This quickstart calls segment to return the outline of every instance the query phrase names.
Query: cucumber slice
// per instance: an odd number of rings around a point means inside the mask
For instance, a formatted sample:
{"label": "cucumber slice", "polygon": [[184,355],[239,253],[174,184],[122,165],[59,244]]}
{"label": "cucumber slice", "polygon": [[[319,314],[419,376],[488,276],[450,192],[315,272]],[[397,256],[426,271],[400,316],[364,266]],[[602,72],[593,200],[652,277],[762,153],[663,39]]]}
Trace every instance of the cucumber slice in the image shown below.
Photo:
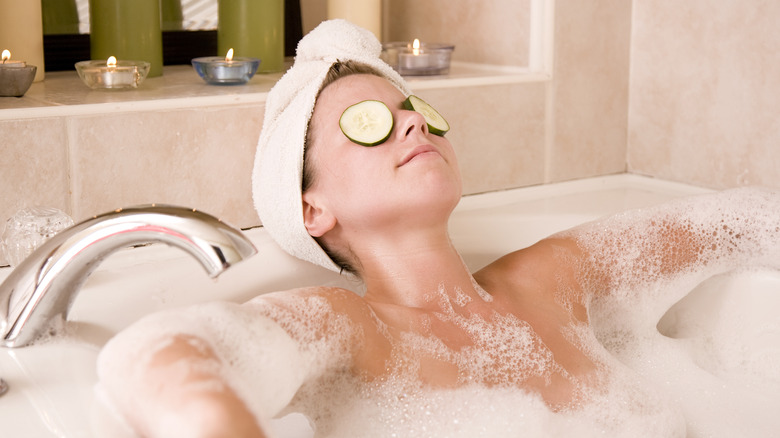
{"label": "cucumber slice", "polygon": [[405,109],[419,112],[424,116],[430,132],[436,135],[443,136],[449,131],[450,127],[446,120],[431,106],[420,98],[411,94],[403,103]]}
{"label": "cucumber slice", "polygon": [[383,102],[374,100],[366,100],[353,105],[347,108],[342,114],[340,118],[339,123],[341,130],[352,142],[364,146],[374,146],[382,143],[388,139],[392,131],[394,123],[392,114],[390,110]]}

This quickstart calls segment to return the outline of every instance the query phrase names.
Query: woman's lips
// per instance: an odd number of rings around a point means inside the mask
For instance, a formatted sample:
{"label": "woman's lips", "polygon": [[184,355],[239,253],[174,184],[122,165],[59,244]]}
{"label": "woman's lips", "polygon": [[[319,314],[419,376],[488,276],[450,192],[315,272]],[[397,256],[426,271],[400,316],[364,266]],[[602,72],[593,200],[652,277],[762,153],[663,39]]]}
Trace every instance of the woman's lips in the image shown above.
{"label": "woman's lips", "polygon": [[398,166],[400,167],[406,164],[411,161],[418,156],[423,154],[432,153],[438,153],[437,149],[430,145],[422,145],[414,148],[409,153],[405,155]]}

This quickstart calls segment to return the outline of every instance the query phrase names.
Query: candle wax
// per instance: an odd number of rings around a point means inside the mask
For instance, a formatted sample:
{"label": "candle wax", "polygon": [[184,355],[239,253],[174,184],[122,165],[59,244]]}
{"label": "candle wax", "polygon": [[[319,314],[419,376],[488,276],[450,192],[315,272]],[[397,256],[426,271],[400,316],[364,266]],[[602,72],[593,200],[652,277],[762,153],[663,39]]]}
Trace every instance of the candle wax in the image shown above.
{"label": "candle wax", "polygon": [[257,58],[261,60],[260,72],[275,72],[282,71],[284,67],[284,0],[218,0],[218,53],[227,53],[227,49],[234,48],[236,56]]}
{"label": "candle wax", "polygon": [[110,56],[115,56],[119,59],[147,61],[151,64],[149,73],[150,77],[162,75],[162,38],[160,18],[160,0],[121,0],[89,0],[91,35],[90,33],[91,55],[92,59],[106,59]]}
{"label": "candle wax", "polygon": [[412,53],[400,53],[398,59],[400,68],[408,70],[412,70],[423,69],[431,68],[431,59],[430,55],[423,53],[416,54]]}
{"label": "candle wax", "polygon": [[0,0],[0,49],[10,49],[12,56],[36,66],[35,82],[43,81],[44,77],[44,69],[42,17],[41,1],[27,0]]}
{"label": "candle wax", "polygon": [[7,68],[15,68],[24,67],[26,66],[26,62],[22,61],[9,60],[4,62],[0,63],[0,67]]}
{"label": "candle wax", "polygon": [[134,84],[135,78],[134,72],[128,71],[115,71],[107,70],[100,75],[102,82],[106,88],[120,87]]}
{"label": "candle wax", "polygon": [[338,18],[345,19],[372,32],[378,40],[382,41],[382,0],[328,0],[327,5],[327,15],[328,19],[334,19]]}

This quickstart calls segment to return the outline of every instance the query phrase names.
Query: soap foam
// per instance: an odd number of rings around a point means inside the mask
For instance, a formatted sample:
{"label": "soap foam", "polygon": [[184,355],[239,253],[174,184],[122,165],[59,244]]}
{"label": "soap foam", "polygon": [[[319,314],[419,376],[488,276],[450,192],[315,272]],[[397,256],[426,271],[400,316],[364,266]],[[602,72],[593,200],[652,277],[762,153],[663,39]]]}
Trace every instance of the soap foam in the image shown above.
{"label": "soap foam", "polygon": [[[594,436],[627,437],[769,436],[779,428],[780,379],[752,382],[735,372],[744,361],[729,362],[737,345],[717,339],[701,344],[700,351],[726,347],[725,359],[701,354],[697,364],[686,341],[662,336],[655,325],[668,308],[706,278],[742,266],[780,267],[780,199],[769,191],[739,190],[678,203],[669,207],[631,212],[579,228],[576,235],[580,245],[593,255],[591,262],[613,279],[607,286],[611,297],[595,299],[588,308],[593,330],[574,321],[564,334],[597,365],[597,385],[587,386],[568,376],[529,324],[511,315],[465,316],[454,309],[469,300],[458,294],[437,319],[457,325],[474,344],[455,350],[436,337],[408,333],[394,340],[397,354],[388,364],[388,375],[368,382],[352,373],[347,364],[358,332],[321,297],[289,297],[274,295],[274,306],[265,305],[262,297],[243,306],[241,310],[204,308],[180,320],[172,329],[170,316],[154,327],[200,335],[236,369],[228,380],[256,412],[275,412],[289,400],[288,390],[304,383],[285,412],[301,411],[316,424],[318,437],[533,437]],[[518,388],[527,378],[549,379],[555,374],[569,378],[579,391],[575,404],[552,410],[538,394]],[[420,383],[415,355],[422,350],[455,365],[463,377],[457,388],[431,388]],[[671,249],[662,245],[678,233],[689,233],[701,243],[691,255],[684,247],[672,248],[692,257],[681,273],[671,273],[666,259],[657,255]],[[780,354],[755,353],[748,374],[777,375]],[[584,285],[595,287],[603,277],[581,272]],[[558,290],[555,295],[565,302],[573,291]],[[130,341],[142,349],[147,344],[142,336]],[[306,369],[319,378],[305,380]],[[440,290],[437,299],[446,300],[447,294]],[[482,290],[483,301],[493,300]]]}
{"label": "soap foam", "polygon": [[[738,335],[745,330],[745,320],[756,315],[735,313],[736,304],[748,298],[746,289],[732,296],[735,302],[718,308],[717,315],[709,315],[717,324],[695,336],[667,337],[658,332],[657,324],[670,307],[701,284],[709,284],[708,296],[701,296],[699,306],[710,303],[724,283],[713,283],[712,278],[752,275],[749,271],[758,268],[769,269],[776,274],[780,268],[780,196],[772,191],[760,189],[739,189],[683,200],[662,207],[633,211],[581,227],[577,235],[580,245],[592,255],[591,262],[614,280],[607,286],[610,297],[596,299],[590,304],[589,313],[596,337],[608,353],[646,380],[650,386],[670,397],[686,417],[689,437],[769,436],[777,433],[780,421],[776,414],[780,407],[780,349],[771,344],[758,345],[756,338],[775,333],[780,326],[778,318],[753,332],[752,340]],[[689,259],[671,267],[663,255],[670,251]],[[684,233],[697,243],[694,250],[675,238]],[[583,275],[583,283],[594,285],[600,279]]]}
{"label": "soap foam", "polygon": [[[290,411],[304,412],[317,426],[317,436],[328,437],[428,437],[551,437],[578,436],[673,437],[685,435],[685,425],[680,413],[668,408],[669,402],[661,395],[638,384],[619,362],[592,355],[601,365],[599,380],[604,384],[595,390],[581,385],[555,362],[553,355],[527,323],[511,315],[494,314],[487,317],[460,314],[455,308],[462,300],[456,292],[450,303],[442,285],[434,296],[444,311],[437,319],[453,323],[467,334],[474,344],[457,349],[450,348],[441,338],[406,332],[394,341],[395,355],[387,364],[387,375],[369,382],[346,370],[329,374],[305,384],[292,403]],[[526,379],[539,378],[549,380],[554,373],[567,376],[578,389],[582,402],[553,409],[536,393],[518,388]],[[421,353],[456,365],[461,376],[457,388],[434,388],[421,383],[419,377]],[[572,338],[585,338],[593,345],[597,345],[592,333],[573,327]]]}
{"label": "soap foam", "polygon": [[[668,338],[660,334],[655,325],[668,308],[704,280],[718,274],[752,265],[780,269],[780,197],[769,191],[744,189],[683,201],[669,206],[630,212],[577,229],[579,244],[593,255],[592,261],[613,279],[607,286],[611,297],[595,299],[588,307],[592,328],[574,323],[564,334],[599,366],[597,386],[581,388],[580,401],[565,409],[552,410],[538,395],[493,381],[491,385],[463,382],[457,389],[435,389],[422,386],[415,378],[415,363],[399,362],[389,378],[367,383],[348,374],[311,384],[300,394],[293,406],[308,411],[319,425],[320,436],[354,436],[543,437],[566,436],[696,437],[767,436],[774,434],[780,425],[776,412],[780,409],[779,354],[775,351],[752,352],[747,360],[734,358],[740,344],[726,337],[727,329],[697,348],[721,351],[706,357],[709,369],[703,369],[704,355],[696,362],[689,342]],[[446,318],[451,318],[474,339],[475,347],[451,352],[440,340],[409,334],[403,340],[409,349],[435,352],[476,376],[500,357],[507,362],[507,376],[521,367],[539,375],[560,370],[530,326],[512,316],[496,317],[489,326],[480,317],[459,317],[446,306]],[[688,234],[699,243],[694,250],[664,246],[681,234]],[[662,255],[672,250],[690,259],[682,266],[671,266]],[[588,288],[598,284],[601,278],[589,277],[583,270],[581,280]],[[572,290],[557,290],[556,295],[562,303],[571,302]]]}
{"label": "soap foam", "polygon": [[[594,437],[685,437],[685,422],[679,412],[670,408],[669,400],[637,383],[634,376],[623,371],[604,379],[605,387],[585,392],[586,401],[554,412],[538,394],[507,385],[466,384],[454,389],[438,389],[421,385],[411,371],[400,367],[384,379],[367,382],[347,372],[304,385],[290,408],[306,413],[316,424],[318,437],[567,437],[571,436]],[[474,358],[479,354],[471,352],[461,359]],[[513,323],[504,328],[510,330],[519,327]],[[485,356],[472,366],[487,362]],[[522,327],[520,335],[527,335]]]}

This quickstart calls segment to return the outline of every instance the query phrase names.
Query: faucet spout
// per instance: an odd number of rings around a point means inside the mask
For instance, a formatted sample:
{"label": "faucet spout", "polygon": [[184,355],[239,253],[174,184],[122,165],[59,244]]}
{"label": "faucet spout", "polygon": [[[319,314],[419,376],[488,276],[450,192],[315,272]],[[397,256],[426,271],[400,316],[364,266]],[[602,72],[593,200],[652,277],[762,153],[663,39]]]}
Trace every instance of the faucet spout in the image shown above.
{"label": "faucet spout", "polygon": [[172,206],[144,206],[122,209],[101,215],[75,225],[53,236],[15,268],[0,287],[0,347],[22,347],[32,342],[46,329],[53,318],[61,314],[66,318],[70,307],[82,284],[105,257],[119,249],[133,245],[160,242],[182,249],[199,261],[210,277],[215,277],[232,265],[256,253],[256,249],[242,233],[207,214],[195,210]]}

